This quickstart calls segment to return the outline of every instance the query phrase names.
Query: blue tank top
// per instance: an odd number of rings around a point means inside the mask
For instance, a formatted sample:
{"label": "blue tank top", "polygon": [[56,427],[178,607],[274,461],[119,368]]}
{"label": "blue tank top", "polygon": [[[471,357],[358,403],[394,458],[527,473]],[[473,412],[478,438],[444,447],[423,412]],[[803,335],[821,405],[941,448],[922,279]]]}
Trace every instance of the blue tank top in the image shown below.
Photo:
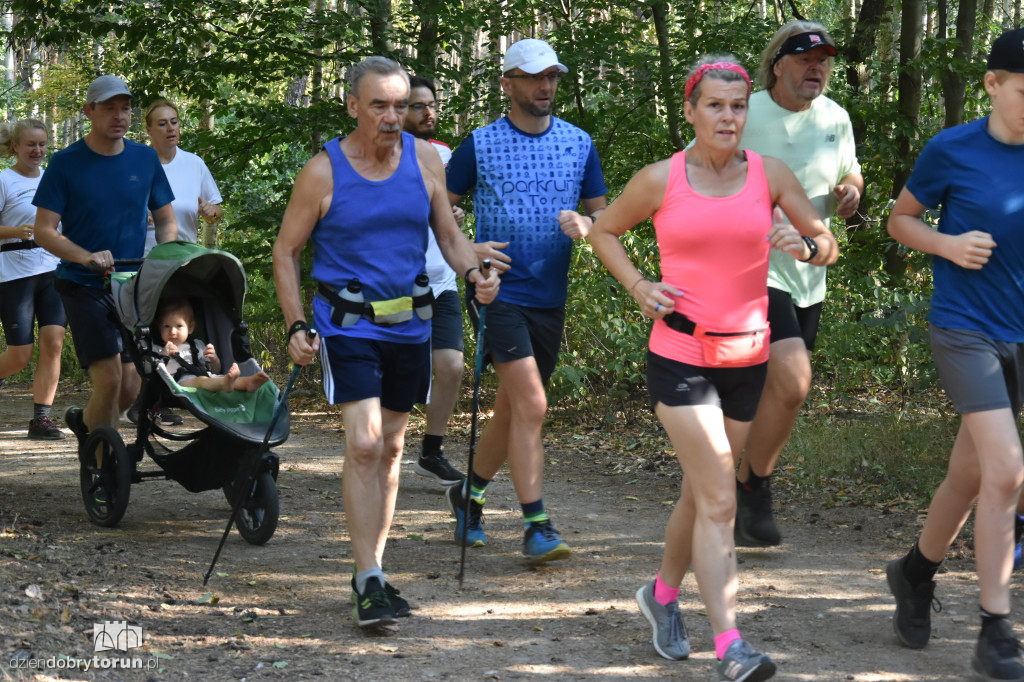
{"label": "blue tank top", "polygon": [[[403,149],[398,167],[390,177],[377,181],[367,180],[354,170],[340,147],[340,136],[324,145],[331,162],[333,177],[333,193],[329,210],[313,229],[313,278],[338,290],[343,289],[352,278],[360,280],[365,301],[387,300],[410,295],[417,275],[425,271],[425,256],[428,240],[430,202],[417,160],[414,136],[402,132]],[[354,325],[342,328],[331,321],[329,304],[317,295],[313,301],[314,324],[323,336],[337,335],[406,343],[418,343],[428,340],[430,333],[430,323],[415,316],[409,321],[390,327],[382,327],[363,318]]]}

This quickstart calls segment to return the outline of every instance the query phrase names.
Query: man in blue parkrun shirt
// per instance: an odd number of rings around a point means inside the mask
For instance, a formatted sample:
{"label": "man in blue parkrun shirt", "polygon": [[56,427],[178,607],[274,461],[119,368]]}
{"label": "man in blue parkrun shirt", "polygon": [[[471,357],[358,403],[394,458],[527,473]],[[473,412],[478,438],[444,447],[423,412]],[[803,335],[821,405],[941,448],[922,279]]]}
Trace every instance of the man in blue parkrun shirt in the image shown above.
{"label": "man in blue parkrun shirt", "polygon": [[[299,173],[272,252],[276,289],[288,330],[290,356],[299,365],[308,365],[319,350],[326,397],[331,404],[340,404],[346,439],[342,485],[343,501],[355,565],[351,586],[355,620],[361,628],[393,624],[397,617],[411,615],[410,605],[382,574],[383,551],[394,512],[406,426],[412,405],[425,401],[430,369],[430,321],[419,317],[430,309],[429,293],[413,296],[418,276],[425,274],[428,222],[447,262],[476,288],[479,303],[488,304],[499,290],[496,270],[484,280],[473,246],[458,228],[446,196],[442,160],[429,143],[402,131],[409,100],[409,77],[398,63],[376,55],[361,62],[345,74],[350,88],[346,107],[358,125],[352,135],[331,140]],[[306,242],[313,240],[313,278],[319,283],[313,303],[314,326],[321,334],[310,341],[300,282],[300,257]]]}
{"label": "man in blue parkrun shirt", "polygon": [[123,80],[110,74],[97,77],[88,89],[83,111],[93,125],[83,139],[54,154],[32,202],[38,207],[35,227],[36,243],[62,259],[56,270],[56,285],[65,306],[77,357],[89,374],[93,391],[85,408],[70,407],[64,419],[82,444],[89,430],[104,425],[117,428],[120,413],[133,403],[139,388],[140,378],[128,358],[122,358],[123,342],[112,299],[103,289],[103,272],[113,267],[114,260],[143,258],[147,227],[147,209],[152,212],[158,241],[174,240],[178,229],[171,203],[174,197],[156,153],[151,147],[123,139],[130,123],[132,94]]}
{"label": "man in blue parkrun shirt", "polygon": [[[1024,28],[997,37],[989,54],[983,85],[993,104],[990,116],[940,132],[925,146],[887,221],[889,233],[905,246],[934,255],[934,291],[929,318],[932,351],[942,384],[961,420],[945,478],[934,495],[920,537],[907,554],[887,564],[887,581],[897,604],[892,624],[900,641],[909,648],[922,649],[929,642],[936,572],[969,515],[975,507],[975,543],[981,627],[971,667],[985,680],[1024,680],[1024,660],[1010,620],[1010,587],[1015,506],[1024,480],[1024,453],[1016,422],[1024,402],[1024,183]],[[924,211],[941,206],[937,231],[920,220]]]}
{"label": "man in blue parkrun shirt", "polygon": [[[546,41],[525,38],[506,50],[500,85],[511,101],[508,116],[475,131],[456,149],[448,167],[447,190],[453,206],[469,189],[474,191],[478,258],[489,258],[502,273],[502,291],[486,316],[485,351],[497,372],[499,383],[493,415],[481,436],[470,478],[445,492],[456,520],[455,541],[461,543],[465,494],[472,498],[466,538],[469,546],[483,546],[487,540],[481,524],[486,486],[507,460],[525,521],[523,556],[533,564],[566,558],[572,553],[550,522],[542,501],[543,457],[541,431],[547,408],[545,387],[556,365],[564,322],[572,241],[586,238],[594,219],[606,208],[606,189],[594,143],[586,132],[551,115],[559,77],[568,71]],[[477,308],[467,301],[471,319],[477,324]],[[581,202],[586,215],[576,212]]]}

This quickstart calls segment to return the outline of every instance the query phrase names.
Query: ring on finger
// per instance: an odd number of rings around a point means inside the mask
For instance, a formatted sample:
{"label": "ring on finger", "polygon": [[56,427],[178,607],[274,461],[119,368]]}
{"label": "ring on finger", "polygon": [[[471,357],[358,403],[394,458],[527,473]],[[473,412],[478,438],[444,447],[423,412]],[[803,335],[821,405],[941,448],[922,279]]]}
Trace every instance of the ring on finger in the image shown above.
{"label": "ring on finger", "polygon": [[656,312],[660,311],[661,307],[661,305],[659,301],[657,304],[656,302],[655,312]]}

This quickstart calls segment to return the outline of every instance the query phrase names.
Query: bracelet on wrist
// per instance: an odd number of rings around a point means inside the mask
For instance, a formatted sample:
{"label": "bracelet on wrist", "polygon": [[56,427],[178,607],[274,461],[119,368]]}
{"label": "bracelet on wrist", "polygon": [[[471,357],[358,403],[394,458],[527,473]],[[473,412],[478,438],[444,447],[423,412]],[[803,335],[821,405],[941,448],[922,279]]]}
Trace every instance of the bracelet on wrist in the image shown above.
{"label": "bracelet on wrist", "polygon": [[632,292],[639,283],[646,280],[646,277],[642,276],[626,291],[630,294],[631,296]]}
{"label": "bracelet on wrist", "polygon": [[288,331],[288,338],[289,340],[296,332],[301,331],[307,331],[307,332],[311,329],[306,320],[298,320],[292,324]]}
{"label": "bracelet on wrist", "polygon": [[463,277],[464,281],[468,283],[470,275],[474,270],[481,271],[478,266],[471,266],[466,272]]}

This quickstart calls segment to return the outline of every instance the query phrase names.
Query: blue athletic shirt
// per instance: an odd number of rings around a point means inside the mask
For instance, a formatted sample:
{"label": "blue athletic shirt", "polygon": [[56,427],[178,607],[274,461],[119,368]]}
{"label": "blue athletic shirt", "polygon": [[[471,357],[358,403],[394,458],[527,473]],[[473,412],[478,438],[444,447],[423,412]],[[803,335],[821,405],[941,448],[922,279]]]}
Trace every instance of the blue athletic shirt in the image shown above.
{"label": "blue athletic shirt", "polygon": [[[403,149],[398,167],[389,178],[378,181],[367,180],[354,170],[340,146],[341,137],[330,140],[325,147],[331,161],[333,176],[333,192],[329,210],[318,222],[311,235],[313,246],[313,279],[341,291],[353,277],[360,281],[365,301],[388,300],[412,295],[416,275],[425,272],[430,210],[430,201],[417,160],[414,136],[402,132]],[[386,328],[362,318],[352,326],[340,327],[330,320],[330,304],[317,295],[313,302],[314,324],[323,336],[342,335],[351,337],[403,343],[422,343],[430,337],[431,325],[414,314],[412,320]]]}
{"label": "blue athletic shirt", "polygon": [[504,252],[511,257],[511,268],[502,276],[498,299],[526,307],[556,308],[564,305],[567,297],[568,271],[573,241],[561,231],[557,217],[561,210],[577,210],[581,198],[596,198],[607,193],[596,148],[586,132],[556,117],[551,117],[551,125],[541,134],[529,134],[516,128],[506,116],[474,132],[455,150],[447,169],[447,189],[460,197],[473,188],[477,242],[511,242]]}
{"label": "blue athletic shirt", "polygon": [[[109,250],[115,259],[137,259],[143,257],[146,236],[147,210],[156,210],[172,202],[174,197],[155,150],[148,146],[125,140],[125,149],[115,156],[105,156],[92,151],[82,139],[53,155],[32,202],[36,206],[61,214],[62,234],[79,246],[91,252]],[[56,276],[89,286],[103,287],[103,277],[90,272],[79,264],[62,260],[56,270]]]}
{"label": "blue athletic shirt", "polygon": [[994,340],[1017,343],[1024,342],[1024,183],[1024,146],[1003,144],[987,133],[988,117],[942,131],[929,141],[917,161],[906,187],[920,203],[931,209],[941,205],[938,230],[943,234],[958,235],[974,230],[990,233],[997,244],[989,261],[979,270],[967,270],[941,257],[934,257],[934,288],[929,319],[937,328],[978,330]]}

